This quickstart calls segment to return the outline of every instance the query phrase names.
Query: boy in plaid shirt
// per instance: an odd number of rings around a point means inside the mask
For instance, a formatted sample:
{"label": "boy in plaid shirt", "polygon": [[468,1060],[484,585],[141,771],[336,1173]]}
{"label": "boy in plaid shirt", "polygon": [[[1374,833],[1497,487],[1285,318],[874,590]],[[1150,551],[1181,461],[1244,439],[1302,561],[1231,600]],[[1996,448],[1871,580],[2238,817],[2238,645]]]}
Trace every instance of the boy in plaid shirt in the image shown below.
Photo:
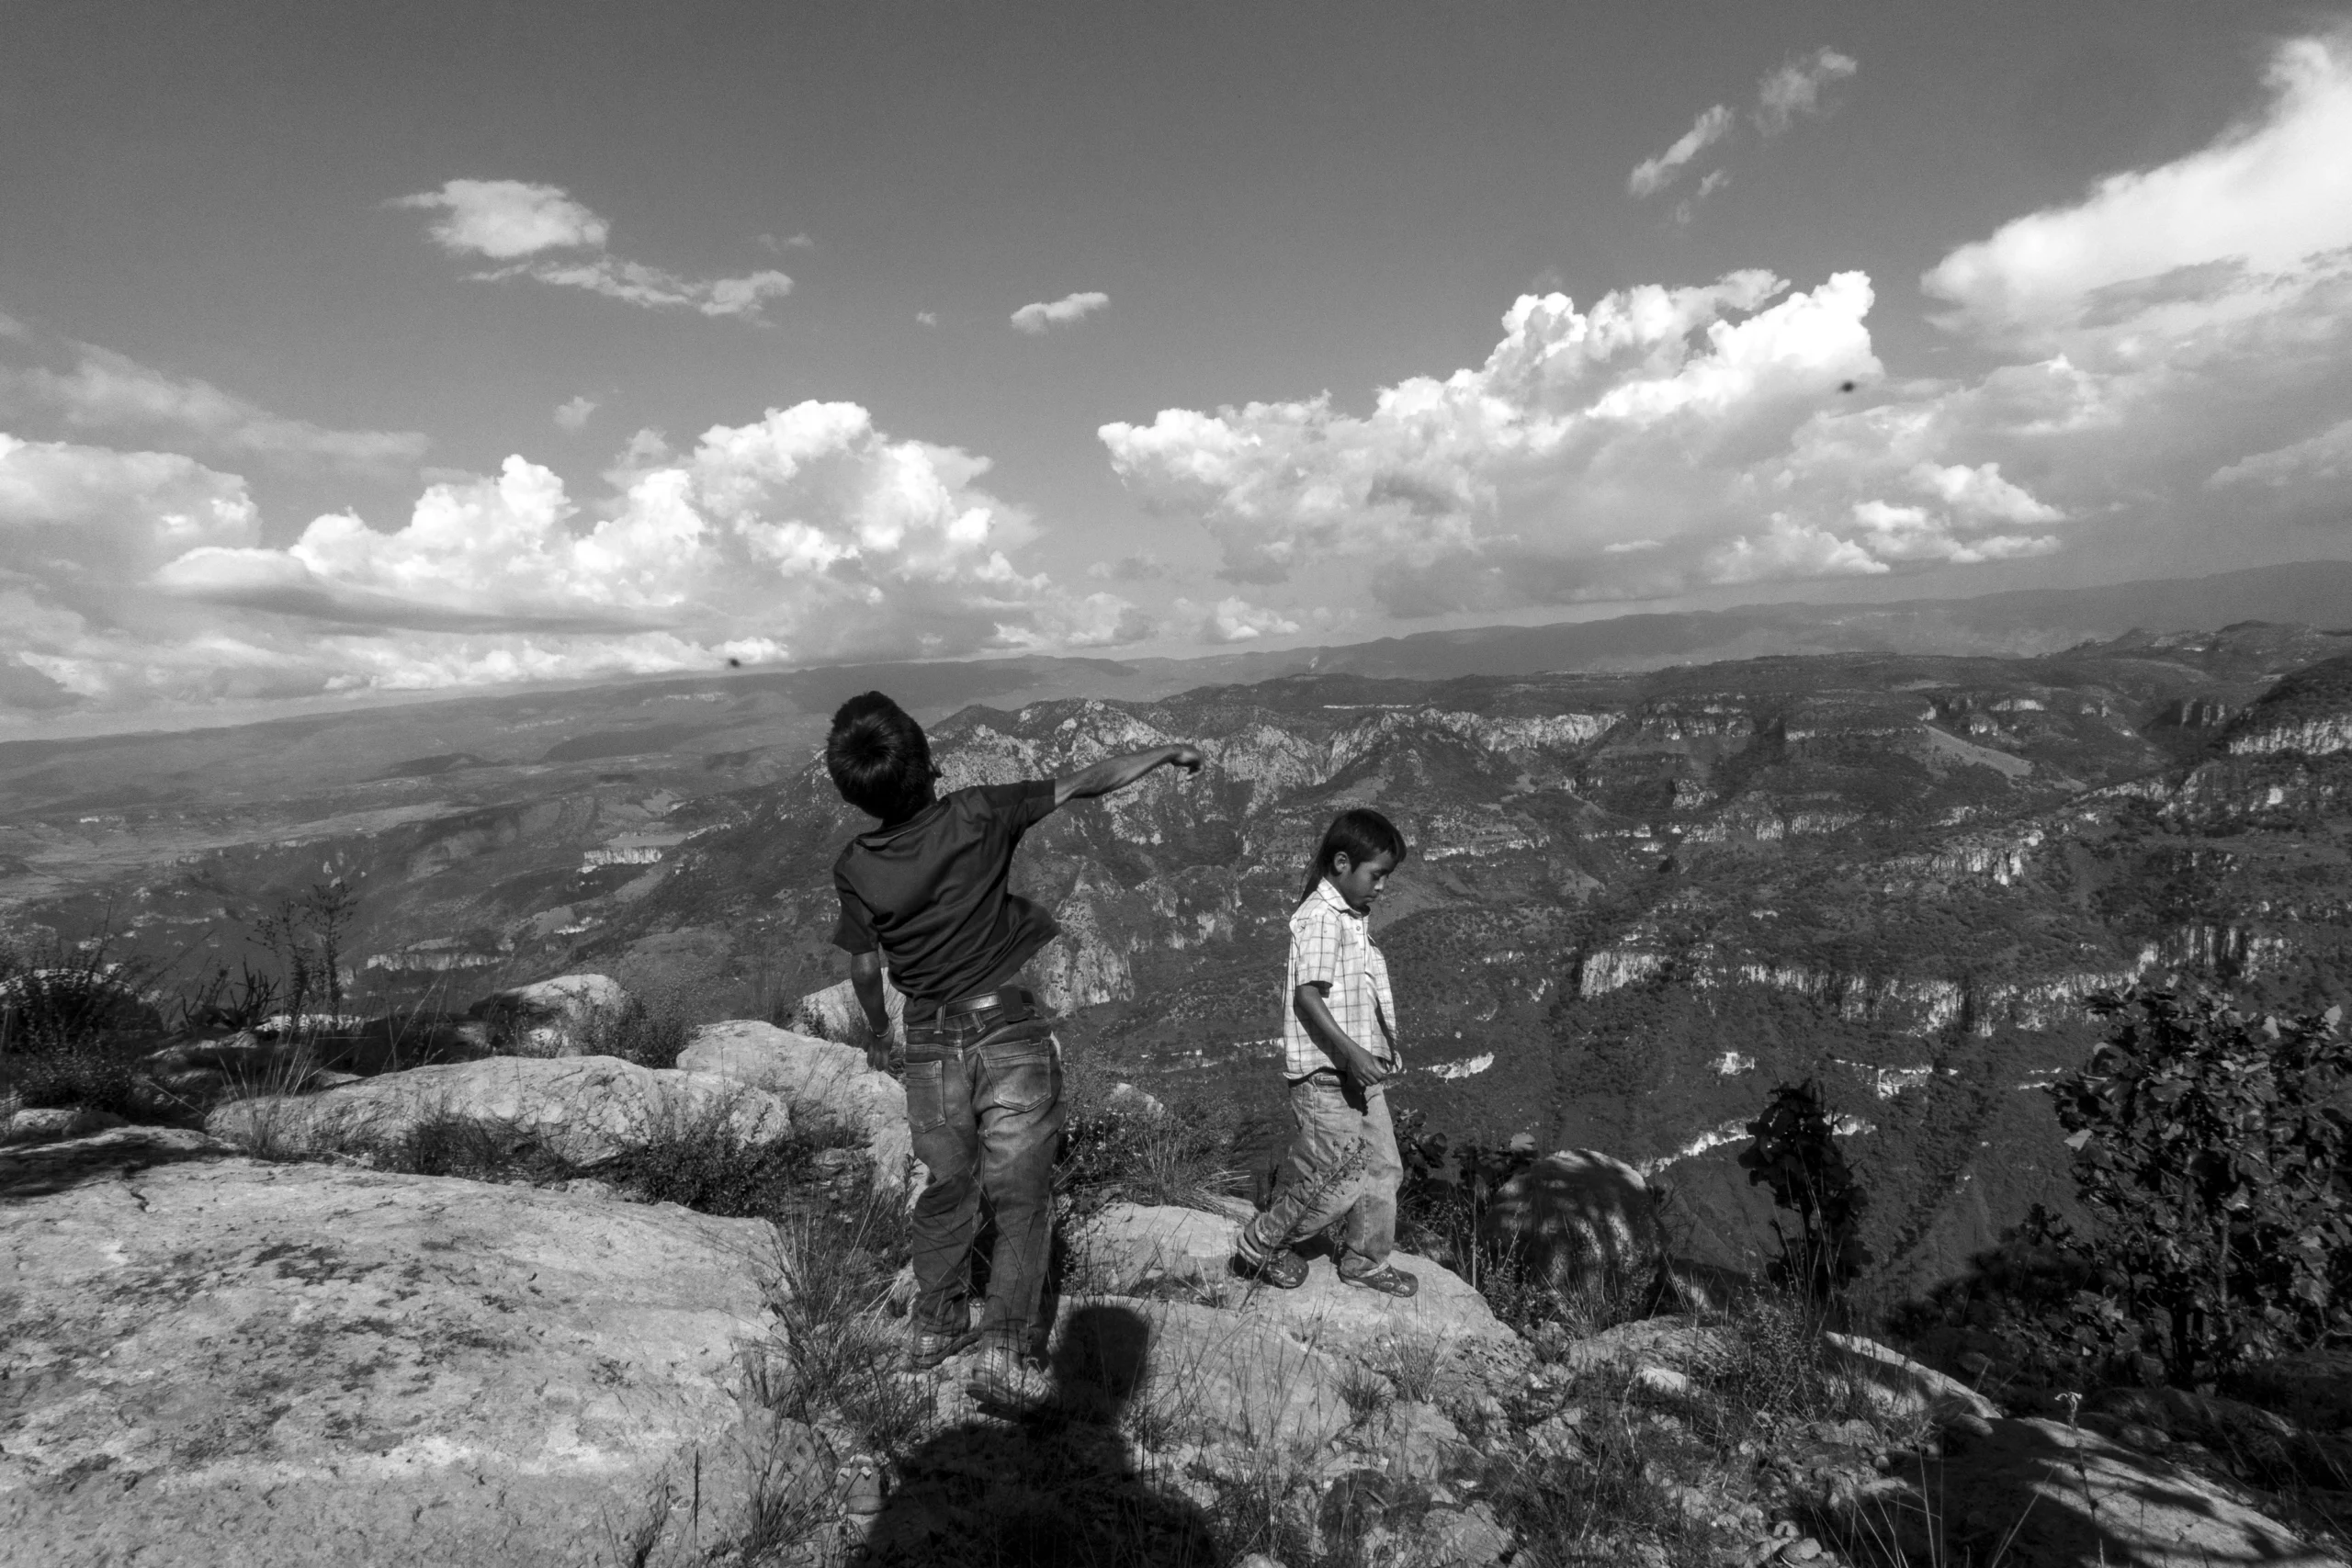
{"label": "boy in plaid shirt", "polygon": [[1328,828],[1311,865],[1306,888],[1290,921],[1290,953],[1285,985],[1284,1068],[1296,1131],[1287,1157],[1288,1179],[1271,1205],[1241,1230],[1234,1260],[1238,1270],[1286,1290],[1304,1284],[1309,1269],[1294,1245],[1345,1219],[1337,1237],[1339,1278],[1346,1284],[1399,1297],[1413,1296],[1419,1281],[1390,1264],[1402,1168],[1383,1085],[1402,1069],[1395,1026],[1396,1010],[1384,956],[1369,937],[1369,911],[1408,850],[1398,829],[1378,812],[1358,807],[1342,813]]}

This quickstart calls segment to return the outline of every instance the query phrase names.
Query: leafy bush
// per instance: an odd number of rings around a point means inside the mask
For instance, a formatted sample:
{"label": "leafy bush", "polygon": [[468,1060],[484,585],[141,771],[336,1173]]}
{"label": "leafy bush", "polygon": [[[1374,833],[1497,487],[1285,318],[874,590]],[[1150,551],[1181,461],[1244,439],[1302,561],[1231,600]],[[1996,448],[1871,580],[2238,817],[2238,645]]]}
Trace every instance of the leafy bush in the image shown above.
{"label": "leafy bush", "polygon": [[2352,1084],[2352,1046],[2340,1032],[2341,1010],[2286,1021],[2246,1016],[2211,990],[2141,989],[2094,998],[2092,1009],[2113,1027],[2085,1066],[2063,1076],[2050,1089],[2075,1155],[2072,1172],[2093,1224],[2086,1234],[2049,1226],[2047,1239],[2081,1265],[2096,1287],[2075,1291],[2056,1328],[2081,1354],[2131,1366],[2151,1366],[2177,1387],[2310,1344],[2352,1321],[2346,1309],[2352,1297],[2352,1126],[2341,1107]]}
{"label": "leafy bush", "polygon": [[1838,1294],[1871,1260],[1859,1235],[1868,1199],[1835,1140],[1833,1124],[1811,1080],[1800,1085],[1778,1085],[1761,1117],[1747,1126],[1753,1141],[1738,1158],[1753,1184],[1768,1185],[1777,1206],[1794,1214],[1800,1226],[1793,1237],[1773,1221],[1781,1256],[1770,1266],[1774,1280],[1823,1302]]}
{"label": "leafy bush", "polygon": [[606,1055],[650,1068],[673,1068],[690,1042],[693,1026],[684,1015],[667,1007],[652,1007],[634,997],[617,1008],[594,1010],[585,1026],[580,1049],[583,1055]]}

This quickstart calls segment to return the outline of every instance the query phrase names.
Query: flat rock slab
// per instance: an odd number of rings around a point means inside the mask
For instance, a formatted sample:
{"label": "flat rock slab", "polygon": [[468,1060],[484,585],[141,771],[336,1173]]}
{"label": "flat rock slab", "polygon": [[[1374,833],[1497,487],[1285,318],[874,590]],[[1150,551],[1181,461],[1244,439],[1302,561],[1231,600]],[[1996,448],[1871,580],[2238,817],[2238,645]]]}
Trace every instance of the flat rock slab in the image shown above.
{"label": "flat rock slab", "polygon": [[1946,1561],[1973,1550],[1983,1561],[2006,1540],[2002,1562],[2019,1568],[2221,1568],[2240,1564],[2281,1568],[2341,1568],[2345,1559],[2305,1541],[2221,1487],[2177,1466],[2057,1421],[1992,1421],[1993,1436],[1972,1442],[1925,1478],[1944,1523]]}
{"label": "flat rock slab", "polygon": [[300,1096],[266,1096],[223,1104],[208,1118],[207,1131],[254,1148],[295,1151],[355,1147],[396,1140],[421,1122],[441,1116],[484,1122],[528,1134],[556,1155],[580,1164],[598,1164],[668,1128],[714,1119],[745,1138],[780,1136],[790,1130],[790,1111],[782,1099],[738,1081],[707,1073],[649,1068],[609,1055],[560,1058],[502,1057],[415,1068]]}
{"label": "flat rock slab", "polygon": [[755,1438],[734,1396],[736,1345],[763,1327],[758,1273],[771,1235],[763,1224],[523,1188],[337,1168],[191,1158],[127,1168],[0,1206],[0,1560],[59,1568],[107,1565],[492,1563],[550,1568],[604,1562],[659,1479],[700,1472],[706,1516],[673,1516],[667,1533],[716,1529],[716,1504]]}
{"label": "flat rock slab", "polygon": [[1420,1284],[1414,1298],[1400,1299],[1341,1283],[1329,1258],[1313,1258],[1306,1284],[1287,1291],[1235,1278],[1228,1269],[1240,1220],[1183,1208],[1122,1204],[1093,1216],[1072,1236],[1073,1254],[1092,1288],[1132,1294],[1163,1281],[1185,1286],[1234,1313],[1278,1326],[1300,1343],[1386,1371],[1398,1357],[1435,1349],[1437,1382],[1450,1388],[1467,1381],[1496,1390],[1524,1375],[1532,1357],[1521,1337],[1495,1317],[1484,1296],[1461,1278],[1434,1261],[1398,1251],[1390,1262]]}

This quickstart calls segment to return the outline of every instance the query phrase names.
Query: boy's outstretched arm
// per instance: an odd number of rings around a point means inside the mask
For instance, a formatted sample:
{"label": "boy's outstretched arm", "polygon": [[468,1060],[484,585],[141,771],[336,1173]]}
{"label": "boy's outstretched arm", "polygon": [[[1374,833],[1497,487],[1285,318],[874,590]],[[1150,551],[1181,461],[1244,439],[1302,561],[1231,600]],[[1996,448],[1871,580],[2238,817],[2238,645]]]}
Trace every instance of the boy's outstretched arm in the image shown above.
{"label": "boy's outstretched arm", "polygon": [[1055,780],[1055,804],[1057,807],[1074,800],[1098,797],[1127,787],[1164,764],[1182,768],[1189,774],[1197,773],[1207,759],[1197,747],[1188,744],[1173,744],[1108,759]]}

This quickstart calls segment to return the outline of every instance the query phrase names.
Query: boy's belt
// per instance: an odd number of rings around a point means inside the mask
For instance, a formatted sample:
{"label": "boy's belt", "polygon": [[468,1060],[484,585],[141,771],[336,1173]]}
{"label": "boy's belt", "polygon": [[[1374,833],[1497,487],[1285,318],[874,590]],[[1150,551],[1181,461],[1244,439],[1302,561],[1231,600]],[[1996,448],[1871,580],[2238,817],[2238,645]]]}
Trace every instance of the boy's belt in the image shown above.
{"label": "boy's belt", "polygon": [[1007,986],[942,1005],[933,1019],[923,1021],[933,1026],[952,1029],[986,1021],[999,1012],[1031,1010],[1035,1004],[1034,994],[1025,987]]}

